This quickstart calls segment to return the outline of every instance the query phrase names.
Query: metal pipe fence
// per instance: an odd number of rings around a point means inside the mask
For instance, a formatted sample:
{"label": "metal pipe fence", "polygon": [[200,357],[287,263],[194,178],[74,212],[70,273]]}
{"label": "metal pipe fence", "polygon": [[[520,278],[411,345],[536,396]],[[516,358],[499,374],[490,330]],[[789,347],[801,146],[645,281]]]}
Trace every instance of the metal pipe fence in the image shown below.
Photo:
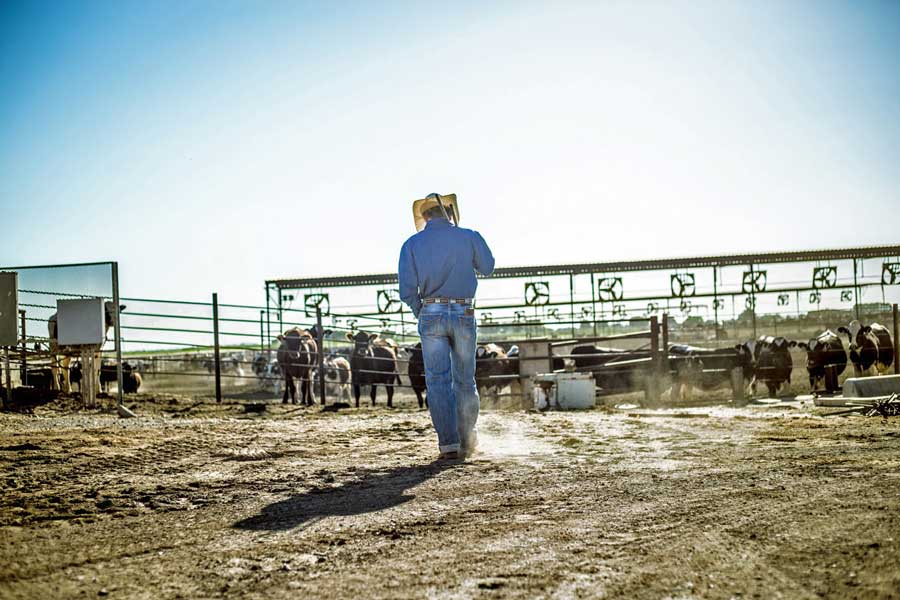
{"label": "metal pipe fence", "polygon": [[[334,370],[328,360],[341,356],[349,360],[354,344],[343,335],[366,331],[395,340],[401,349],[396,359],[368,358],[375,361],[393,361],[403,381],[390,387],[412,389],[407,371],[410,360],[402,348],[419,341],[410,313],[367,314],[357,310],[342,312],[340,305],[318,315],[306,308],[219,302],[215,293],[209,301],[124,297],[119,299],[124,308],[117,322],[116,344],[102,348],[103,363],[115,364],[117,371],[124,362],[144,375],[144,390],[178,392],[181,387],[196,395],[213,396],[220,401],[224,395],[243,393],[271,397],[279,394],[277,356],[278,336],[271,333],[274,324],[278,335],[293,327],[310,331],[318,322],[331,333],[320,338],[320,351],[313,356],[315,369],[328,375]],[[493,316],[488,313],[506,308],[524,308],[506,301],[488,303],[477,312],[481,342],[499,343],[505,351],[517,343],[547,343],[547,352],[526,357],[480,358],[478,364],[485,367],[538,360],[552,370],[552,360],[558,359],[571,369],[575,360],[605,357],[606,365],[579,367],[585,372],[613,375],[645,370],[661,381],[671,378],[681,359],[668,351],[669,344],[688,344],[710,349],[725,348],[768,334],[806,341],[826,329],[845,325],[852,311],[838,310],[801,314],[794,308],[721,317],[676,320],[655,315],[635,314],[636,309],[626,308],[609,318],[600,311],[578,312],[577,307],[602,304],[601,300],[574,298],[527,309],[535,314]],[[23,374],[48,366],[61,367],[61,362],[49,349],[50,338],[46,334],[47,316],[56,309],[53,299],[101,297],[112,300],[114,290],[82,290],[76,285],[53,287],[53,278],[45,278],[44,284],[21,287],[22,322],[28,333],[10,358],[21,359]],[[878,321],[896,327],[892,315],[876,303],[871,310],[855,309],[864,322]],[[520,373],[492,373],[480,376],[480,381],[503,382],[521,379]],[[791,351],[794,380],[806,367],[803,351]],[[575,354],[568,347],[600,344],[604,352]],[[548,312],[558,306],[570,308],[547,319]],[[702,373],[722,373],[723,369],[703,368]],[[357,373],[374,374],[382,371],[357,369]],[[333,381],[321,376],[320,383],[331,385]],[[121,361],[112,356],[121,352]]]}

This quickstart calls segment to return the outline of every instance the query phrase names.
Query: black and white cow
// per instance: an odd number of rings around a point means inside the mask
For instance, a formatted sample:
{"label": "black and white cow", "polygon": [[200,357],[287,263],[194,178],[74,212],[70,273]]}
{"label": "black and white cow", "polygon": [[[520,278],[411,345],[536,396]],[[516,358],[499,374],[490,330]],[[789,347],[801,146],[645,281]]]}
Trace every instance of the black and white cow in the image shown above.
{"label": "black and white cow", "polygon": [[476,363],[475,378],[479,396],[483,396],[487,393],[497,394],[511,380],[506,377],[511,375],[508,358],[505,350],[500,345],[492,343],[478,345],[476,349]]}
{"label": "black and white cow", "polygon": [[864,326],[858,320],[854,320],[846,327],[839,327],[837,332],[846,334],[849,341],[849,357],[854,367],[855,375],[860,376],[868,374],[873,370],[880,375],[889,370],[893,362],[894,356],[893,340],[890,331],[885,327],[876,323]]}
{"label": "black and white cow", "polygon": [[792,370],[793,366],[790,348],[796,346],[796,342],[782,337],[762,336],[757,339],[754,351],[756,355],[755,374],[754,380],[751,384],[752,390],[756,391],[756,382],[761,382],[765,385],[770,396],[775,396],[780,388],[789,389]]}
{"label": "black and white cow", "polygon": [[693,388],[709,391],[731,383],[731,374],[734,369],[741,368],[744,384],[748,385],[753,380],[754,370],[753,348],[745,343],[728,348],[707,349],[681,344],[669,346],[669,365],[672,376],[672,399],[689,398]]}
{"label": "black and white cow", "polygon": [[573,348],[571,353],[576,371],[592,373],[599,389],[606,391],[616,391],[625,392],[640,389],[641,385],[639,372],[643,367],[633,363],[619,365],[615,363],[650,357],[650,353],[644,350],[628,351],[620,349],[600,347],[592,345],[581,345]]}
{"label": "black and white cow", "polygon": [[384,385],[387,393],[387,407],[393,407],[394,385],[402,383],[397,368],[397,356],[393,345],[387,344],[376,344],[380,334],[374,333],[359,332],[355,334],[350,333],[346,334],[347,339],[355,344],[350,357],[350,365],[352,384],[356,407],[359,407],[361,386],[369,384],[371,404],[375,405],[377,385]]}
{"label": "black and white cow", "polygon": [[[514,396],[521,396],[523,392],[521,382],[519,378],[519,348],[515,345],[509,346],[508,350],[499,344],[493,343],[487,343],[476,346],[476,380],[479,396],[492,395],[497,398],[504,387],[509,386],[509,395]],[[560,364],[562,369],[562,359],[556,359]]]}
{"label": "black and white cow", "polygon": [[[815,391],[823,381],[828,392],[833,392],[837,390],[837,378],[846,368],[848,360],[846,352],[838,335],[830,330],[826,330],[807,342],[798,343],[798,347],[805,349],[807,353],[807,368],[811,390]],[[829,368],[834,370],[833,378],[825,377]]]}
{"label": "black and white cow", "polygon": [[277,359],[270,359],[266,353],[259,353],[253,361],[253,370],[256,376],[257,382],[260,387],[265,388],[272,386],[276,395],[281,393],[282,374]]}

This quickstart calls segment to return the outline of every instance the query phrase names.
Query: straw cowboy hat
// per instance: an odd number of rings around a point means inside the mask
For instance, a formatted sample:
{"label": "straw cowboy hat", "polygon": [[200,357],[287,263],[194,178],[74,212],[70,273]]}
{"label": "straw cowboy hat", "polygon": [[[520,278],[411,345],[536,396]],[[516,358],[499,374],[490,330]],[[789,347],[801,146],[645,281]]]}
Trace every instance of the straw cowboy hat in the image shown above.
{"label": "straw cowboy hat", "polygon": [[413,203],[412,208],[415,225],[417,231],[421,231],[425,226],[426,220],[422,214],[434,207],[438,206],[438,198],[448,214],[448,215],[456,225],[459,221],[459,210],[458,208],[456,194],[441,195],[433,193],[422,199],[416,200]]}

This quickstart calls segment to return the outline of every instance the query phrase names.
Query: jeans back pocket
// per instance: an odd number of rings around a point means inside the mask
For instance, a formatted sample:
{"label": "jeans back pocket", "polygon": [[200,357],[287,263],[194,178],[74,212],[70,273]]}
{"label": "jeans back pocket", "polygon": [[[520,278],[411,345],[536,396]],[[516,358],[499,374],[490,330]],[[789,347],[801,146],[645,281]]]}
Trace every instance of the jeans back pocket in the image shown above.
{"label": "jeans back pocket", "polygon": [[418,331],[420,336],[435,335],[439,334],[441,331],[441,320],[443,315],[439,314],[426,314],[420,313],[418,321]]}

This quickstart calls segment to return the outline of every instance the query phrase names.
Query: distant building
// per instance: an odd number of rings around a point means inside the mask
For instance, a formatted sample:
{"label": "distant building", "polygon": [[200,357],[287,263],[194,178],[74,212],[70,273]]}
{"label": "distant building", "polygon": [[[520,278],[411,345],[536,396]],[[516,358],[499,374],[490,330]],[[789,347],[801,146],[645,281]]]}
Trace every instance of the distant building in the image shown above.
{"label": "distant building", "polygon": [[828,321],[833,321],[841,323],[848,322],[854,318],[854,311],[845,309],[823,309],[819,310],[814,310],[806,312],[806,319],[819,322]]}
{"label": "distant building", "polygon": [[857,304],[855,308],[857,308],[860,314],[871,314],[888,313],[892,312],[892,308],[891,304],[885,303],[877,303],[863,303]]}
{"label": "distant building", "polygon": [[892,305],[887,303],[878,302],[876,303],[861,303],[857,305],[860,318],[864,320],[875,318],[883,318],[884,315],[892,315]]}

